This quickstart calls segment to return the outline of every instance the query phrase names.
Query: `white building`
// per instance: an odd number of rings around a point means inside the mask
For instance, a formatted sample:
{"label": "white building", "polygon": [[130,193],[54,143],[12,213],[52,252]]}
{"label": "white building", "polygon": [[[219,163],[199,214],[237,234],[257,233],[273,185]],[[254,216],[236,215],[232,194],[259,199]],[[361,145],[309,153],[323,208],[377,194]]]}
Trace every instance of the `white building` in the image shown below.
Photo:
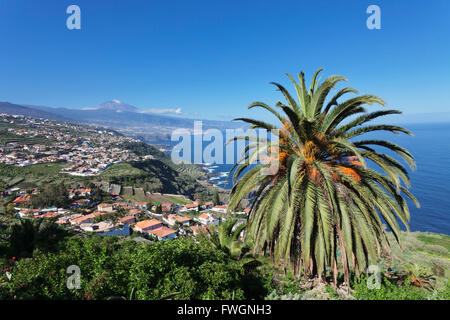
{"label": "white building", "polygon": [[220,220],[214,213],[203,213],[197,218],[197,222],[198,221],[204,225],[215,225],[219,224]]}

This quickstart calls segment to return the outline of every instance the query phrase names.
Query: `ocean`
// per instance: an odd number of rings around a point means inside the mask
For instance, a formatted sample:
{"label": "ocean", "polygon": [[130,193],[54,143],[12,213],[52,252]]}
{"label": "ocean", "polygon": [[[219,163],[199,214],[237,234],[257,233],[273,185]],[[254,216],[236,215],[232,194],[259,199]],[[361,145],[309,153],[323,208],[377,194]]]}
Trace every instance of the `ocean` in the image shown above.
{"label": "ocean", "polygon": [[[450,124],[435,123],[437,124],[428,124],[402,125],[414,134],[413,137],[403,134],[396,135],[391,133],[372,133],[364,135],[362,139],[386,139],[403,147],[410,151],[415,158],[417,167],[415,171],[410,170],[411,186],[410,191],[419,200],[421,207],[417,208],[410,200],[408,204],[411,212],[410,231],[424,231],[450,234]],[[232,185],[231,179],[226,179],[228,173],[232,166],[231,164],[223,164],[209,163],[204,166],[212,175],[210,182],[226,189],[231,189]],[[211,142],[203,142],[204,149]],[[178,143],[172,142],[172,146]]]}

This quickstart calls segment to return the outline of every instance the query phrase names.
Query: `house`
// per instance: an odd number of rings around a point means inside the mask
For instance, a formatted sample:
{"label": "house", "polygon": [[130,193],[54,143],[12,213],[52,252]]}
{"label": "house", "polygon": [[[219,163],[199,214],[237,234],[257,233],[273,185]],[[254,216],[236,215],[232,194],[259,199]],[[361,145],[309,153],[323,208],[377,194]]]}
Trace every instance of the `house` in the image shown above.
{"label": "house", "polygon": [[135,226],[135,230],[139,232],[146,232],[162,227],[163,225],[159,220],[155,219],[150,219],[152,220],[146,220],[138,222]]}
{"label": "house", "polygon": [[189,225],[192,220],[192,219],[188,217],[184,217],[174,214],[169,214],[167,218],[163,218],[163,220],[171,226],[175,225],[176,222],[178,222],[183,225],[189,226]]}
{"label": "house", "polygon": [[219,213],[221,213],[225,214],[227,212],[228,206],[226,205],[220,205],[218,206],[213,206],[215,207],[211,208],[211,211]]}
{"label": "house", "polygon": [[98,205],[97,208],[98,211],[109,212],[111,212],[115,209],[113,209],[113,205],[112,204],[102,203]]}
{"label": "house", "polygon": [[117,202],[113,203],[113,206],[117,208],[119,207],[124,208],[124,209],[129,207],[129,204],[126,202]]}
{"label": "house", "polygon": [[58,208],[54,206],[46,208],[45,208],[40,211],[44,212],[57,212],[58,210]]}
{"label": "house", "polygon": [[86,188],[84,189],[83,188],[75,190],[76,195],[78,193],[80,197],[88,197],[92,195],[92,189],[90,188]]}
{"label": "house", "polygon": [[92,223],[94,222],[95,215],[92,213],[90,214],[89,214],[78,217],[71,219],[70,220],[70,224],[73,225],[79,225],[83,224]]}
{"label": "house", "polygon": [[200,234],[203,234],[208,233],[209,227],[207,226],[201,225],[203,226],[191,226],[190,228],[192,231],[194,236],[196,236]]}
{"label": "house", "polygon": [[128,215],[136,217],[139,217],[139,215],[141,211],[138,209],[131,209],[128,214]]}
{"label": "house", "polygon": [[216,214],[212,213],[204,213],[200,215],[197,220],[204,225],[215,225],[219,224],[220,221]]}
{"label": "house", "polygon": [[71,199],[77,195],[80,197],[88,197],[92,195],[92,189],[90,188],[81,188],[76,190],[70,189],[68,190],[69,194],[69,199]]}
{"label": "house", "polygon": [[83,223],[78,226],[84,231],[97,232],[108,232],[114,229],[114,224],[110,221],[101,221],[103,222],[95,223]]}
{"label": "house", "polygon": [[66,209],[60,208],[59,207],[57,211],[60,215],[64,215],[70,213],[70,211]]}
{"label": "house", "polygon": [[71,218],[70,221],[71,224],[74,225],[89,224],[94,222],[96,216],[99,216],[104,215],[109,213],[107,212],[102,212],[96,211],[96,212],[89,214],[80,216],[75,218]]}
{"label": "house", "polygon": [[30,202],[31,198],[29,194],[25,194],[27,195],[20,196],[16,198],[13,202],[15,204],[21,203]]}
{"label": "house", "polygon": [[134,202],[134,205],[139,208],[144,210],[147,209],[147,203],[145,202]]}
{"label": "house", "polygon": [[134,224],[136,221],[135,217],[130,215],[128,215],[118,219],[118,222],[122,224]]}
{"label": "house", "polygon": [[163,240],[163,241],[176,238],[176,231],[171,229],[164,226],[148,231],[148,234],[157,238],[159,239],[157,240]]}
{"label": "house", "polygon": [[192,210],[198,210],[198,204],[192,203],[194,204],[188,204],[184,205],[184,207],[180,209],[180,212],[184,212]]}
{"label": "house", "polygon": [[209,209],[213,207],[214,205],[215,204],[211,201],[207,202],[206,201],[203,205],[205,209]]}
{"label": "house", "polygon": [[164,203],[166,204],[161,204],[161,206],[163,213],[168,213],[172,212],[172,204],[168,203]]}
{"label": "house", "polygon": [[83,216],[80,214],[75,214],[71,216],[67,216],[59,217],[59,219],[55,222],[58,224],[70,224],[70,220],[78,217]]}
{"label": "house", "polygon": [[16,215],[22,218],[25,217],[27,217],[34,214],[35,212],[39,212],[39,210],[37,209],[34,210],[30,209],[24,209],[26,210],[22,210],[16,213]]}
{"label": "house", "polygon": [[109,232],[115,229],[115,227],[113,223],[112,222],[108,220],[109,221],[103,221],[93,224],[92,223],[93,231],[98,232]]}
{"label": "house", "polygon": [[44,218],[50,219],[53,218],[58,218],[61,214],[57,212],[47,212],[43,214],[39,217]]}

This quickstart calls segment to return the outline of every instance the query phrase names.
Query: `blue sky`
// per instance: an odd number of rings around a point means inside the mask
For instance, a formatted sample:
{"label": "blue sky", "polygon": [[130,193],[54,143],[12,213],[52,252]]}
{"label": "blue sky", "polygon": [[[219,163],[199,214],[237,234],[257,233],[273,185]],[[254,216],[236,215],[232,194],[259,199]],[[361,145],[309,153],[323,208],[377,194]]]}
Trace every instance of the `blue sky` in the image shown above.
{"label": "blue sky", "polygon": [[[277,81],[291,88],[285,72],[296,74],[302,69],[309,80],[317,67],[325,67],[324,75],[341,74],[349,79],[348,84],[363,93],[377,94],[386,100],[390,107],[400,108],[404,113],[445,112],[450,110],[450,0],[419,1],[409,0],[369,1],[361,0],[349,1],[302,0],[290,1],[154,1],[146,0],[110,1],[61,0],[49,1],[0,0],[0,100],[17,103],[77,108],[93,106],[115,98],[143,109],[168,108],[181,108],[184,116],[226,120],[239,116],[265,117],[254,111],[247,111],[247,105],[256,100],[274,103],[282,98],[268,82]],[[81,30],[67,30],[66,25],[66,9],[71,3],[81,7]],[[367,7],[373,3],[381,7],[381,30],[370,30],[366,27]]]}

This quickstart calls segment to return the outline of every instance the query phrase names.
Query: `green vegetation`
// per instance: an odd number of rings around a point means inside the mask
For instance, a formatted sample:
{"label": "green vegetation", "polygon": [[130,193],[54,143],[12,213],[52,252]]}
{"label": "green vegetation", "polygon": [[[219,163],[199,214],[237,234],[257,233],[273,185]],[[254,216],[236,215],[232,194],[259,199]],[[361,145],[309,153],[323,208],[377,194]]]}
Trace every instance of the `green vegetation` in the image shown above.
{"label": "green vegetation", "polygon": [[214,193],[214,196],[213,201],[215,205],[220,205],[221,203],[219,194],[216,190]]}
{"label": "green vegetation", "polygon": [[450,251],[450,236],[448,235],[442,235],[433,234],[429,235],[421,235],[416,238],[426,244],[434,245],[438,245],[443,247],[447,249],[447,251]]}
{"label": "green vegetation", "polygon": [[14,222],[10,222],[8,227],[9,231],[3,233],[3,239],[1,240],[7,241],[8,245],[4,242],[0,243],[0,252],[6,256],[15,257],[31,257],[36,249],[40,252],[48,252],[55,249],[59,241],[70,235],[72,233],[67,230],[54,223],[46,222],[42,220],[26,219],[19,219]]}
{"label": "green vegetation", "polygon": [[[384,219],[398,241],[400,236],[400,228],[397,218],[407,227],[410,216],[405,197],[412,199],[418,207],[418,202],[403,185],[410,186],[408,173],[403,164],[375,148],[383,147],[403,159],[413,169],[415,165],[414,159],[408,151],[388,141],[382,140],[355,140],[366,133],[377,131],[411,134],[407,129],[391,125],[366,125],[372,120],[385,115],[401,113],[396,110],[385,110],[368,113],[363,105],[386,104],[381,98],[373,95],[363,95],[337,102],[345,93],[358,93],[355,89],[348,87],[340,90],[325,103],[327,96],[338,83],[347,79],[341,76],[330,76],[320,83],[317,79],[320,69],[314,74],[309,90],[305,84],[304,73],[299,73],[299,84],[288,74],[297,92],[297,102],[281,84],[273,83],[283,94],[287,104],[279,102],[275,105],[283,114],[261,102],[252,103],[249,108],[260,107],[267,110],[281,122],[280,128],[266,122],[245,118],[234,119],[249,123],[252,129],[274,130],[279,129],[279,152],[270,159],[271,163],[261,163],[249,169],[250,159],[267,151],[256,143],[267,143],[263,140],[253,136],[243,158],[237,164],[233,177],[235,181],[230,197],[229,210],[236,208],[245,196],[255,189],[254,213],[250,216],[248,235],[255,242],[254,252],[264,252],[267,248],[277,261],[295,270],[295,274],[303,273],[309,277],[323,279],[332,274],[335,286],[342,271],[345,283],[349,283],[351,272],[361,273],[379,257],[381,251],[389,246],[380,216]],[[381,170],[372,170],[366,166],[366,160],[375,163]],[[276,163],[278,169],[266,174],[270,164]]]}
{"label": "green vegetation", "polygon": [[363,276],[359,281],[355,281],[354,286],[354,298],[361,300],[422,300],[426,299],[427,292],[421,289],[411,286],[408,282],[406,285],[400,286],[397,285],[388,279],[384,277],[382,279],[382,284],[380,289],[370,289],[367,285],[367,277]]}
{"label": "green vegetation", "polygon": [[143,201],[143,192],[159,192],[190,195],[207,191],[208,187],[198,182],[193,178],[185,174],[181,174],[169,166],[158,160],[145,160],[147,161],[121,163],[112,165],[98,176],[88,177],[73,176],[66,174],[60,173],[61,169],[68,165],[64,162],[39,164],[23,167],[0,164],[0,181],[5,185],[4,188],[11,187],[32,188],[36,186],[43,186],[54,183],[58,184],[63,183],[67,185],[81,183],[86,184],[90,182],[98,182],[102,181],[115,184],[126,185],[142,189],[140,199],[134,199]]}
{"label": "green vegetation", "polygon": [[[1,274],[0,299],[106,299],[112,296],[120,296],[137,299],[157,299],[176,293],[173,299],[238,299],[263,298],[271,288],[265,288],[264,276],[247,272],[237,263],[227,258],[226,254],[203,241],[197,243],[187,239],[180,239],[152,244],[143,243],[137,244],[132,241],[120,241],[115,237],[100,238],[94,236],[85,238],[73,237],[61,243],[58,251],[50,253],[39,253],[30,258],[22,258],[10,267],[12,276],[8,282],[5,274]],[[72,265],[79,265],[81,273],[81,290],[69,290],[66,285],[68,276],[67,267]]]}
{"label": "green vegetation", "polygon": [[26,188],[30,186],[32,187],[36,186],[45,185],[49,183],[67,182],[75,181],[76,178],[68,175],[64,175],[59,173],[61,169],[68,165],[62,161],[57,163],[52,163],[38,164],[30,166],[22,167],[0,164],[0,179],[8,184],[8,188],[14,186]]}
{"label": "green vegetation", "polygon": [[57,185],[53,184],[40,188],[42,189],[40,193],[31,197],[31,203],[34,208],[43,208],[53,206],[60,208],[64,208],[68,206],[70,201],[68,197],[68,192],[65,186],[61,183]]}
{"label": "green vegetation", "polygon": [[173,203],[179,204],[183,205],[192,203],[193,202],[181,196],[174,196],[164,195],[164,197]]}
{"label": "green vegetation", "polygon": [[191,177],[195,179],[204,178],[205,174],[198,165],[190,164],[175,164],[171,161],[170,157],[153,146],[143,142],[127,142],[120,145],[119,146],[125,149],[129,150],[133,152],[139,156],[151,155],[165,164],[175,170],[181,174]]}
{"label": "green vegetation", "polygon": [[101,174],[102,177],[113,177],[132,176],[138,176],[142,174],[142,170],[139,169],[133,166],[131,163],[123,162],[124,163],[115,164],[109,167],[103,172]]}
{"label": "green vegetation", "polygon": [[[368,132],[380,130],[409,133],[402,128],[386,125],[360,126],[379,116],[398,113],[394,110],[366,113],[363,104],[384,103],[381,99],[371,95],[361,96],[338,103],[338,99],[345,93],[355,91],[350,88],[341,89],[325,106],[324,101],[330,90],[342,77],[336,76],[326,79],[322,84],[316,83],[316,72],[309,92],[304,86],[303,74],[295,85],[299,100],[298,104],[281,85],[275,84],[287,99],[287,105],[277,103],[284,116],[260,102],[251,105],[265,108],[281,121],[281,153],[272,160],[280,162],[280,171],[271,175],[259,175],[262,165],[246,171],[246,164],[237,167],[234,177],[236,183],[231,193],[230,209],[247,207],[245,196],[251,192],[255,200],[249,223],[238,225],[238,221],[229,217],[213,232],[195,238],[187,237],[165,242],[154,239],[149,243],[136,243],[131,239],[142,236],[136,232],[129,237],[103,237],[91,234],[72,232],[70,228],[44,220],[16,218],[13,204],[14,194],[0,199],[4,214],[0,214],[0,299],[107,299],[113,295],[131,299],[210,299],[330,299],[397,300],[450,299],[450,236],[430,233],[408,233],[399,231],[397,217],[407,226],[409,214],[403,195],[414,199],[403,185],[409,185],[407,171],[398,161],[373,149],[372,145],[386,147],[404,159],[411,167],[415,164],[407,151],[386,141],[368,140],[353,142],[348,140]],[[138,142],[127,142],[121,145],[141,156],[153,155],[154,159],[114,164],[97,177],[70,176],[59,171],[68,164],[63,162],[20,167],[0,165],[0,190],[18,186],[30,193],[37,186],[41,194],[32,195],[29,207],[39,208],[51,206],[66,207],[75,199],[69,200],[67,188],[93,188],[92,203],[114,202],[109,192],[120,194],[125,201],[139,200],[156,206],[156,212],[162,214],[162,203],[170,202],[184,204],[192,202],[182,197],[156,194],[148,197],[146,192],[184,194],[203,203],[212,199],[216,204],[228,202],[228,196],[202,182],[206,174],[196,165],[174,165],[169,157],[152,146]],[[67,289],[67,266],[78,265],[81,271],[81,290]],[[366,266],[376,264],[381,270],[381,289],[368,288]],[[95,217],[95,221],[114,220],[127,214],[123,208],[113,213]],[[0,142],[10,142],[23,137],[5,132],[3,123],[0,127]],[[385,175],[364,167],[364,158],[377,163]],[[250,119],[240,119],[252,124],[253,128],[271,129],[270,124]],[[378,213],[387,223],[393,232],[385,232]],[[28,139],[27,143],[40,143],[40,136]],[[75,136],[90,135],[67,128]],[[186,215],[199,216],[200,212],[193,210]],[[176,223],[175,228],[189,229]],[[147,220],[148,216],[142,215],[138,220]],[[385,244],[390,244],[390,250],[385,250]],[[80,208],[73,212],[85,213]]]}
{"label": "green vegetation", "polygon": [[[219,225],[214,232],[210,232],[208,238],[213,245],[218,249],[224,252],[233,259],[239,261],[247,259],[245,258],[250,258],[251,262],[253,260],[250,256],[249,253],[251,249],[251,243],[242,241],[240,238],[240,235],[246,227],[246,223],[238,224],[237,219],[228,219],[226,222]],[[247,264],[249,261],[246,261]]]}
{"label": "green vegetation", "polygon": [[[55,183],[73,184],[93,182],[97,183],[101,182],[112,183],[134,187],[136,196],[133,200],[145,201],[145,192],[158,192],[178,194],[182,194],[192,197],[198,193],[212,191],[212,186],[195,180],[206,176],[199,166],[185,164],[177,165],[172,162],[170,157],[153,146],[143,142],[127,141],[120,140],[117,145],[111,144],[111,148],[115,146],[129,150],[139,156],[150,156],[154,158],[144,161],[118,163],[112,165],[98,176],[83,177],[60,173],[61,169],[69,165],[65,162],[39,164],[23,167],[0,164],[0,191],[11,187],[28,188]],[[53,140],[37,136],[32,138],[18,135],[8,132],[8,128],[19,128],[16,124],[0,123],[0,144],[10,142],[17,142],[31,144],[50,144]],[[98,133],[89,132],[89,127],[79,127],[80,132],[72,128],[57,127],[59,131],[69,133],[75,138],[79,138],[76,143],[82,143],[82,137]]]}
{"label": "green vegetation", "polygon": [[207,188],[198,182],[192,177],[178,172],[171,166],[162,161],[153,159],[143,161],[117,164],[105,170],[99,177],[107,177],[110,183],[112,183],[141,188],[145,191],[152,192],[157,192],[173,194],[193,195],[197,193],[205,192]]}
{"label": "green vegetation", "polygon": [[0,144],[14,143],[15,142],[22,144],[26,144],[31,145],[36,144],[47,145],[52,144],[53,140],[41,135],[37,135],[33,137],[29,137],[15,134],[7,131],[8,128],[11,127],[10,125],[6,126],[4,124],[0,124]]}
{"label": "green vegetation", "polygon": [[[176,293],[171,299],[360,299],[364,300],[381,299],[450,299],[450,286],[448,277],[440,275],[438,270],[430,270],[420,258],[414,264],[407,262],[415,254],[423,255],[422,250],[431,246],[418,240],[422,233],[401,233],[403,240],[412,239],[411,246],[399,252],[394,248],[395,260],[379,260],[382,279],[381,289],[371,289],[367,285],[367,276],[351,274],[352,286],[348,291],[319,282],[315,284],[302,275],[296,275],[290,270],[273,262],[270,257],[250,255],[250,245],[239,238],[243,226],[236,228],[236,220],[230,220],[219,226],[219,233],[194,239],[182,238],[166,242],[160,241],[136,244],[131,238],[105,237],[83,234],[73,235],[66,228],[40,220],[11,218],[0,215],[0,299],[107,299],[112,296],[120,296],[133,299],[158,299]],[[69,265],[79,265],[81,273],[81,290],[69,290],[66,285],[69,275],[66,271]],[[440,257],[442,263],[450,263],[445,259]],[[11,279],[7,278],[6,271],[11,273]]]}

